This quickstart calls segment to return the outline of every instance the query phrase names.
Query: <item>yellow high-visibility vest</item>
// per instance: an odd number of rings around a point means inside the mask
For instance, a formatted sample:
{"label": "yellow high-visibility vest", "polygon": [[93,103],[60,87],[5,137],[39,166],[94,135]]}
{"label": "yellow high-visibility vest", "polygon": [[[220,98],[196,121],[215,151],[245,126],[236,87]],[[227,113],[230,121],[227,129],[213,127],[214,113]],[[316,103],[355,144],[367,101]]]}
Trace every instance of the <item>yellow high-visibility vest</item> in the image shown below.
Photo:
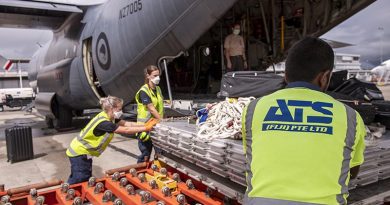
{"label": "yellow high-visibility vest", "polygon": [[345,204],[348,194],[348,186],[350,174],[350,168],[363,164],[364,140],[366,132],[363,120],[356,111],[334,99],[325,93],[305,87],[294,87],[281,90],[250,103],[244,111],[242,119],[243,129],[243,140],[247,163],[247,175],[246,179],[248,185],[244,202],[248,204]]}
{"label": "yellow high-visibility vest", "polygon": [[[164,106],[163,103],[163,98],[160,87],[156,85],[156,94],[151,90],[147,84],[144,84],[136,94],[135,98],[137,103],[137,122],[142,123],[143,123],[147,122],[150,118],[151,120],[152,116],[147,107],[147,105],[145,105],[140,101],[139,97],[140,91],[144,91],[150,98],[152,102],[152,103],[161,117],[162,119],[163,115]],[[150,136],[148,132],[143,132],[138,135],[139,137],[142,141],[146,141],[150,139]]]}
{"label": "yellow high-visibility vest", "polygon": [[100,136],[96,136],[93,132],[96,127],[100,123],[104,121],[110,121],[108,116],[103,110],[91,120],[84,129],[82,129],[78,137],[74,138],[66,152],[67,156],[73,157],[86,154],[87,155],[95,156],[97,157],[101,155],[108,145],[112,139],[115,133],[106,133]]}

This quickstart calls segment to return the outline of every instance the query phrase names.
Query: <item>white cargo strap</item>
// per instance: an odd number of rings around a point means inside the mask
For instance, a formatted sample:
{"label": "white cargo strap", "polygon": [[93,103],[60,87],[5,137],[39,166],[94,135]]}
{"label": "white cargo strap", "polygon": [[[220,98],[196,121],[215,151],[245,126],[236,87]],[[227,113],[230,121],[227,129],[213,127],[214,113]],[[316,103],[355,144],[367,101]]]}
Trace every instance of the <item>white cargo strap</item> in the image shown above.
{"label": "white cargo strap", "polygon": [[248,105],[251,101],[255,99],[256,98],[252,97],[247,98],[238,98],[237,102],[231,102],[227,99],[219,103],[213,105],[213,107],[209,109],[207,121],[197,124],[199,129],[197,136],[198,137],[205,140],[212,140],[218,138],[233,138],[237,139],[241,138],[241,120],[242,114],[244,107]]}

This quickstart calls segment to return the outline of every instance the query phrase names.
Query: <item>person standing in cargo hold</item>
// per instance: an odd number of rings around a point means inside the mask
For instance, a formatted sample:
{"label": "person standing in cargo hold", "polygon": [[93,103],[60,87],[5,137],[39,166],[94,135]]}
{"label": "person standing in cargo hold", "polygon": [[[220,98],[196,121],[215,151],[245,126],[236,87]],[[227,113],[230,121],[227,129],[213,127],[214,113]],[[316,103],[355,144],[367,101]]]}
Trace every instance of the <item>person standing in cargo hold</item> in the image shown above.
{"label": "person standing in cargo hold", "polygon": [[[152,65],[148,65],[144,70],[145,79],[145,83],[136,94],[135,99],[137,103],[137,122],[142,123],[146,122],[153,117],[160,122],[163,117],[163,111],[164,107],[163,102],[163,98],[160,87],[158,85],[160,81],[160,72],[158,67]],[[149,159],[152,151],[153,147],[149,132],[143,132],[137,134],[138,142],[139,149],[141,153],[138,157],[137,164]]]}
{"label": "person standing in cargo hold", "polygon": [[285,79],[288,84],[286,88],[264,97],[251,102],[246,108],[243,114],[243,141],[247,164],[247,187],[244,204],[254,205],[261,204],[347,204],[348,188],[349,180],[356,177],[360,166],[364,160],[364,138],[366,134],[365,126],[361,117],[356,111],[324,93],[329,84],[334,63],[334,54],[331,47],[326,43],[318,38],[306,37],[290,49],[286,62]]}
{"label": "person standing in cargo hold", "polygon": [[224,52],[226,60],[227,66],[227,72],[235,71],[239,71],[246,70],[248,66],[245,54],[245,45],[243,37],[239,35],[240,33],[240,28],[241,30],[240,24],[237,23],[233,25],[232,30],[233,33],[227,36],[224,43],[225,52]]}
{"label": "person standing in cargo hold", "polygon": [[142,125],[136,123],[120,120],[122,113],[123,100],[119,98],[111,96],[101,99],[100,102],[103,111],[101,112],[92,119],[80,133],[78,137],[74,138],[66,152],[71,164],[71,173],[68,180],[69,185],[86,181],[92,176],[92,156],[97,157],[101,155],[112,139],[115,133],[122,134],[134,134],[138,132],[150,131],[156,123],[152,121]]}

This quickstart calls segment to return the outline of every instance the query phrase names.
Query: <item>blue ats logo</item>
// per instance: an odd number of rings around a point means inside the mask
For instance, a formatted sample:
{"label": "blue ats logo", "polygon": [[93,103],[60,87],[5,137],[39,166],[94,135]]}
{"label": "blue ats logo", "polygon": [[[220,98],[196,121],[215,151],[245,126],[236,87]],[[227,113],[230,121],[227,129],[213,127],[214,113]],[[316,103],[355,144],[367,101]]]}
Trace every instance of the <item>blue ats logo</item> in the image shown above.
{"label": "blue ats logo", "polygon": [[[333,114],[329,108],[333,108],[333,104],[324,102],[301,101],[297,100],[288,100],[286,103],[286,100],[279,99],[277,102],[278,106],[274,106],[270,108],[264,120],[262,128],[263,131],[277,130],[279,131],[308,132],[328,134],[333,134],[333,127],[328,125],[332,123],[333,118]],[[304,110],[311,109],[317,112],[319,114],[315,116],[304,116]],[[294,109],[293,114],[290,112]],[[273,123],[266,123],[271,122]]]}

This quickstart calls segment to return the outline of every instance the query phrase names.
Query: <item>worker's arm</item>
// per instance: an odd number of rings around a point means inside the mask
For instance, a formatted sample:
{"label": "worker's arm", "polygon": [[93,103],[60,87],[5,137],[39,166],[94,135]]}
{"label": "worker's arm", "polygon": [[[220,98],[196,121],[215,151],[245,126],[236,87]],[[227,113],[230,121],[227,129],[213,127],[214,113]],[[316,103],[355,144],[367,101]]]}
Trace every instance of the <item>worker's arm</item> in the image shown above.
{"label": "worker's arm", "polygon": [[229,37],[228,35],[225,39],[224,46],[224,53],[226,60],[227,64],[227,68],[230,69],[232,68],[230,57],[230,51],[229,53],[230,47]]}
{"label": "worker's arm", "polygon": [[150,104],[147,104],[148,111],[151,113],[153,117],[160,121],[161,121],[161,117],[160,115],[152,103],[148,103]]}
{"label": "worker's arm", "polygon": [[350,167],[350,178],[353,179],[357,177],[359,172],[360,165],[364,162],[364,156],[365,144],[364,140],[366,135],[366,129],[363,121],[359,114],[356,111],[357,115],[356,117],[357,119],[357,130],[356,128],[357,133],[355,141],[354,152],[353,150],[352,157]]}
{"label": "worker's arm", "polygon": [[148,125],[146,124],[143,126],[129,126],[131,127],[122,126],[118,124],[116,124],[110,121],[104,121],[100,123],[99,123],[95,129],[94,132],[97,136],[101,135],[105,133],[109,133],[128,134],[134,134],[139,132],[150,131],[153,127],[156,124],[149,123]]}
{"label": "worker's arm", "polygon": [[121,134],[133,134],[141,132],[149,131],[151,130],[148,130],[145,126],[139,127],[132,126],[130,127],[122,126],[118,126],[118,127],[114,132],[114,133]]}
{"label": "worker's arm", "polygon": [[138,124],[135,122],[131,122],[123,120],[121,120],[117,123],[119,126],[132,127],[130,126],[137,127],[144,127],[144,124]]}

